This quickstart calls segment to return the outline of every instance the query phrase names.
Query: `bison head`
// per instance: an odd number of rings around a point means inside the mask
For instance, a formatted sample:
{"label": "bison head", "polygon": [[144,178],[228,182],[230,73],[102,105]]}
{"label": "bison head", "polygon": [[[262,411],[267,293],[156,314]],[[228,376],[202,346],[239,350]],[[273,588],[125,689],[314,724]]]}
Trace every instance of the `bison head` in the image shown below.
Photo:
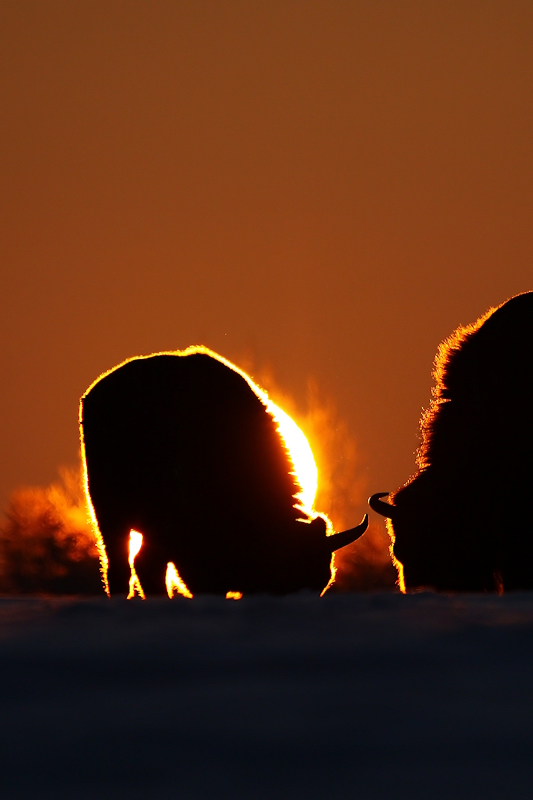
{"label": "bison head", "polygon": [[433,403],[421,420],[422,443],[418,456],[419,469],[415,477],[391,496],[392,504],[382,501],[383,494],[373,495],[369,500],[371,508],[388,518],[394,555],[399,567],[400,581],[406,588],[431,587],[442,590],[481,591],[533,588],[533,526],[517,499],[529,496],[533,479],[533,427],[532,404],[533,340],[533,293],[524,293],[490,311],[470,326],[460,328],[440,346],[435,363],[434,375],[436,383]]}

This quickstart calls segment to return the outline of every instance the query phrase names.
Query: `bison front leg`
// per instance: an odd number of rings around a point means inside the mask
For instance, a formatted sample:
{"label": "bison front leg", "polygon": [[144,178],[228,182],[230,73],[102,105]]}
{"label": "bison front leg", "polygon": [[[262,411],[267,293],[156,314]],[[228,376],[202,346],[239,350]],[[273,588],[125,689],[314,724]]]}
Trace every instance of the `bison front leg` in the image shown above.
{"label": "bison front leg", "polygon": [[130,529],[123,527],[112,529],[102,530],[102,524],[100,527],[103,537],[108,561],[107,578],[110,594],[113,596],[120,596],[127,597],[129,590],[130,571],[129,560],[129,549]]}

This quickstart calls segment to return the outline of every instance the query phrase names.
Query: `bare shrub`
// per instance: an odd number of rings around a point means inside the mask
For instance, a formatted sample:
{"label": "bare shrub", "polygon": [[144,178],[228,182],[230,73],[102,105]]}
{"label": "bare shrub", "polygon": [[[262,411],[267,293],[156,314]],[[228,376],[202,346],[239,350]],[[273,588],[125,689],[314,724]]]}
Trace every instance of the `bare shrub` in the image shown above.
{"label": "bare shrub", "polygon": [[90,522],[81,480],[81,469],[60,469],[60,480],[47,487],[32,487],[19,489],[13,492],[6,513],[6,518],[0,525],[0,591],[5,594],[102,594],[103,590],[100,576],[98,556],[94,534]]}

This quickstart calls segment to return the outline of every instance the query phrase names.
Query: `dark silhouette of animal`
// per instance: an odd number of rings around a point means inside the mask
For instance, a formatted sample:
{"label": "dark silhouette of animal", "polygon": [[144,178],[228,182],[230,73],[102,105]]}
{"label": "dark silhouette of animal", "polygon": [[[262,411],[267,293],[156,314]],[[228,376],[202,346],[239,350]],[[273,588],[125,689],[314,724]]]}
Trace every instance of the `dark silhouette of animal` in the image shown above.
{"label": "dark silhouette of animal", "polygon": [[374,510],[388,518],[395,559],[400,563],[400,586],[404,582],[406,588],[432,587],[438,590],[493,591],[533,589],[533,523],[528,511],[533,485],[533,292],[515,296],[468,327],[461,327],[441,345],[436,358],[434,400],[421,422],[422,444],[418,457],[419,471],[407,484],[392,495],[392,505],[381,500],[384,494],[373,495],[368,502]]}
{"label": "dark silhouette of animal", "polygon": [[320,516],[307,523],[300,521],[303,513],[295,507],[295,495],[300,489],[293,474],[293,465],[271,414],[241,374],[207,353],[194,351],[190,354],[160,354],[128,361],[95,382],[81,399],[80,423],[90,497],[107,552],[109,592],[127,594],[129,581],[128,542],[130,528],[143,533],[144,540],[134,566],[146,595],[164,593],[167,562],[173,562],[191,593],[264,592],[282,594],[306,588],[320,591],[329,583],[332,552],[356,539],[366,530],[367,517],[357,529],[326,537],[326,523]]}

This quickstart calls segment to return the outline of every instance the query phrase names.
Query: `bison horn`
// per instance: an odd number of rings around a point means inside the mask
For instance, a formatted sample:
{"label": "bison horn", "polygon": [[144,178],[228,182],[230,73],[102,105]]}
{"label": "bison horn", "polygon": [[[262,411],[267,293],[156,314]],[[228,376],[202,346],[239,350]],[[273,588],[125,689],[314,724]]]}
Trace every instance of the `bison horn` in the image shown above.
{"label": "bison horn", "polygon": [[393,519],[396,511],[396,507],[388,503],[382,501],[380,498],[388,496],[388,491],[383,493],[377,493],[372,495],[368,500],[370,507],[379,514],[387,518]]}
{"label": "bison horn", "polygon": [[361,537],[368,527],[368,516],[366,513],[361,523],[354,528],[326,537],[326,541],[328,549],[331,552],[335,551],[351,543]]}

